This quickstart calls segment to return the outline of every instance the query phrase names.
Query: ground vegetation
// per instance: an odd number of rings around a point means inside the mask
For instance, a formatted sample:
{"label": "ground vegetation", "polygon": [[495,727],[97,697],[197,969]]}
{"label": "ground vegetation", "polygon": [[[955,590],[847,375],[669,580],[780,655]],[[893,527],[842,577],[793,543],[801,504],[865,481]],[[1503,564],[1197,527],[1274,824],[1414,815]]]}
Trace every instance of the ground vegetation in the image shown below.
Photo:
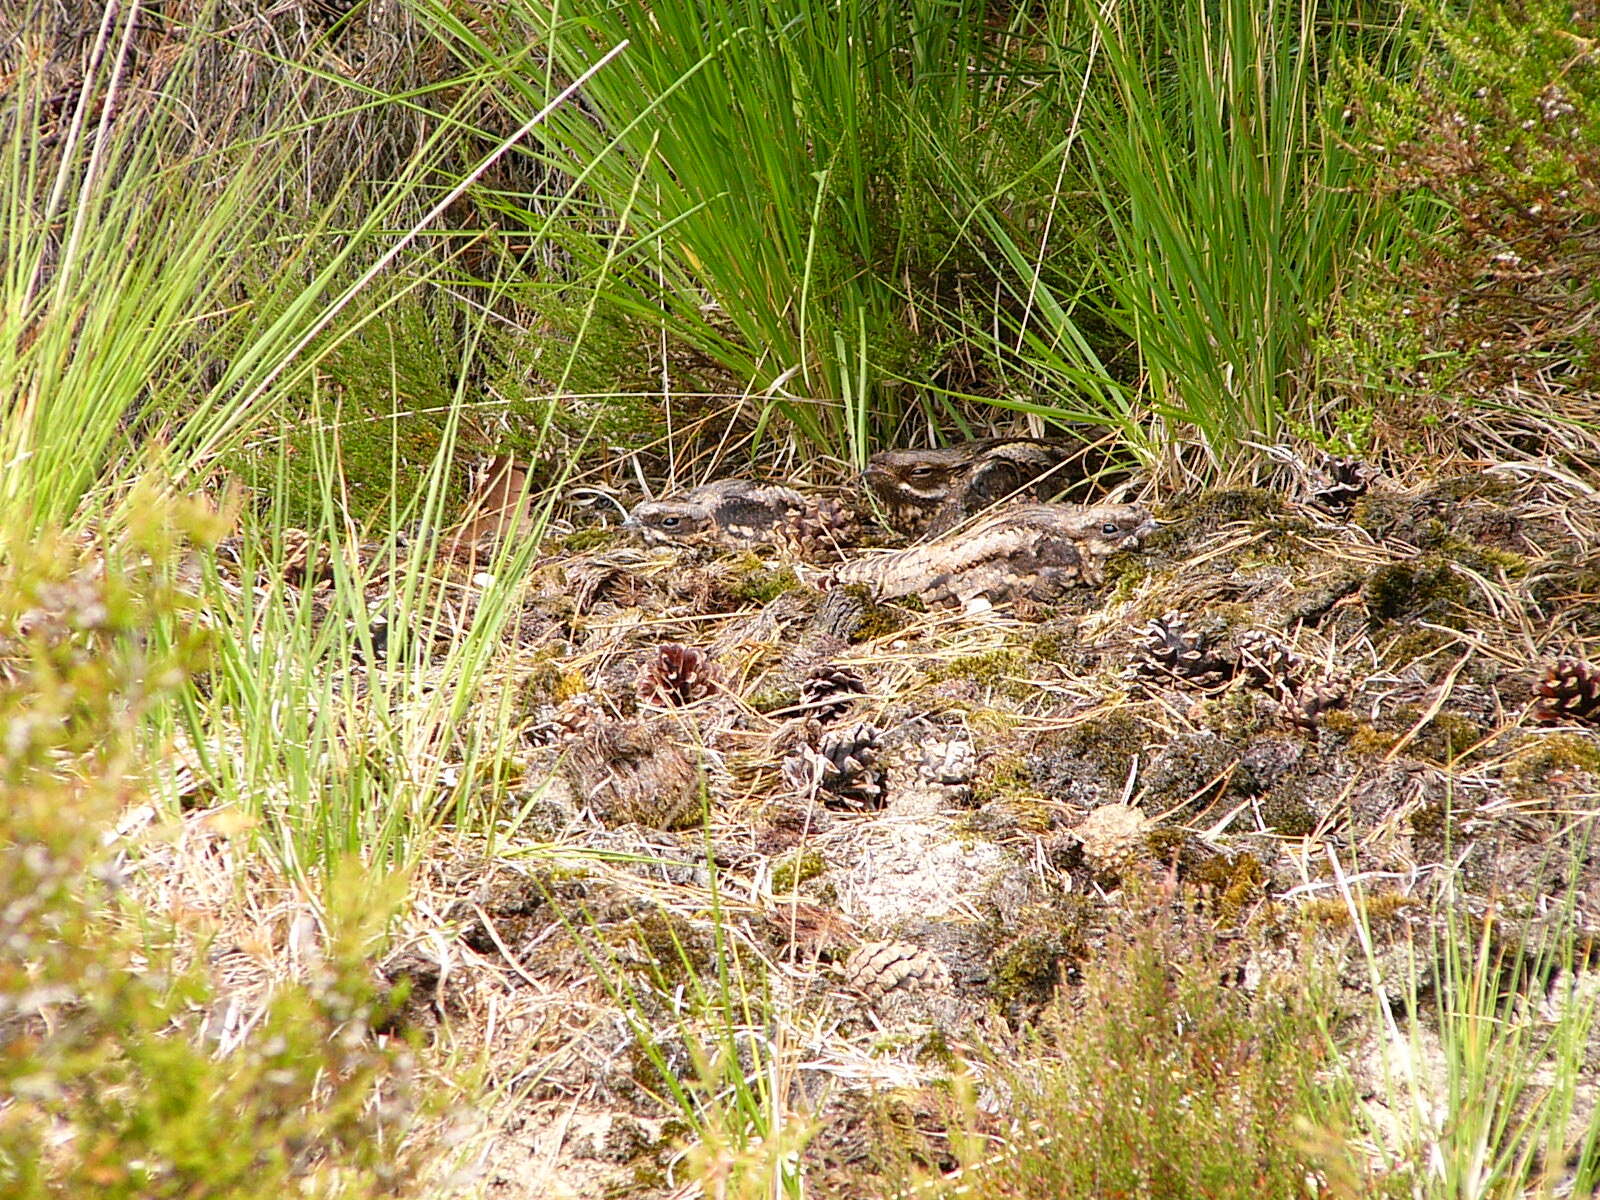
{"label": "ground vegetation", "polygon": [[[1600,18],[1592,4],[1270,3],[808,5],[400,0],[60,5],[27,0],[0,13],[0,1141],[6,1195],[650,1196],[1591,1195],[1599,1186],[1595,828],[1600,793],[1600,431],[1594,338]],[[858,513],[844,555],[898,543],[863,500],[857,473],[873,451],[986,435],[1083,438],[1105,464],[1085,497],[1148,505],[1161,529],[1061,595],[964,610],[834,586],[828,545],[645,546],[621,522],[636,504],[730,475],[786,484]]]}

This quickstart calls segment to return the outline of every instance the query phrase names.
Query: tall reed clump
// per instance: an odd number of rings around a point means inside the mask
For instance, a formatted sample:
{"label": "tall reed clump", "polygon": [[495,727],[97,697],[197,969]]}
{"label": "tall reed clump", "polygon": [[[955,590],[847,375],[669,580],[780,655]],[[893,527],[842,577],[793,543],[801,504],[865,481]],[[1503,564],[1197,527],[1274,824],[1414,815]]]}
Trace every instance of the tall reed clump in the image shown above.
{"label": "tall reed clump", "polygon": [[[463,163],[458,156],[458,115],[431,113],[418,131],[419,95],[389,98],[410,141],[370,113],[373,98],[301,61],[266,65],[221,4],[204,7],[189,25],[112,5],[87,29],[62,28],[55,6],[31,3],[21,14],[16,55],[0,114],[0,412],[0,504],[10,531],[115,528],[128,496],[143,486],[171,493],[217,488],[246,441],[276,442],[276,455],[243,518],[244,572],[216,574],[197,561],[187,586],[202,590],[222,636],[215,677],[146,719],[149,745],[183,739],[200,759],[217,805],[235,805],[291,871],[329,880],[347,854],[389,863],[412,858],[442,815],[437,766],[456,747],[474,676],[508,608],[511,574],[464,620],[426,566],[440,528],[454,519],[443,503],[482,314],[466,320],[420,486],[384,498],[386,526],[418,526],[418,553],[400,555],[393,544],[356,555],[363,536],[343,473],[337,422],[368,419],[325,394],[321,364],[374,322],[386,322],[439,272],[446,256],[430,252],[439,215],[506,143]],[[393,670],[371,685],[377,694],[428,698],[378,720],[337,682],[374,657],[367,594],[385,576]],[[335,564],[325,589],[284,585],[298,571]],[[226,81],[245,102],[206,108],[197,98]],[[311,514],[309,536],[291,547],[286,513]],[[479,95],[470,79],[456,80],[455,103],[470,108]],[[283,426],[305,423],[314,431],[290,447]],[[389,391],[399,393],[407,367],[394,363]]]}
{"label": "tall reed clump", "polygon": [[688,346],[719,364],[812,441],[850,457],[889,435],[913,397],[934,423],[959,424],[973,399],[1063,422],[1095,419],[1140,444],[1139,415],[1152,409],[1219,464],[1242,438],[1267,437],[1312,407],[1304,371],[1314,325],[1342,284],[1355,249],[1387,235],[1359,181],[1368,169],[1331,130],[1325,79],[1344,55],[1394,55],[1400,30],[1359,22],[1343,0],[1201,0],[996,15],[976,3],[778,7],[750,0],[634,7],[581,2],[556,12],[518,3],[473,22],[436,6],[431,18],[473,68],[499,72],[501,101],[517,112],[590,64],[599,49],[628,41],[618,64],[540,132],[538,158],[556,185],[533,194],[482,197],[509,224],[550,236],[567,254],[539,267],[547,311],[575,277],[644,337]]}
{"label": "tall reed clump", "polygon": [[1340,1065],[1369,1108],[1373,1149],[1408,1195],[1430,1198],[1592,1196],[1600,1187],[1600,1114],[1594,1106],[1592,1076],[1599,1015],[1595,941],[1577,907],[1595,827],[1593,813],[1578,815],[1543,868],[1550,907],[1521,917],[1508,909],[1469,910],[1463,899],[1444,890],[1432,913],[1427,935],[1404,947],[1378,945],[1363,898],[1343,876],[1339,882],[1372,984],[1369,1049],[1359,1067]]}
{"label": "tall reed clump", "polygon": [[[617,310],[707,355],[775,404],[809,439],[860,454],[862,438],[895,412],[881,385],[911,358],[909,273],[920,271],[921,231],[901,217],[921,207],[907,153],[922,145],[906,137],[910,119],[932,125],[951,141],[975,134],[973,72],[985,55],[982,4],[956,3],[777,5],[751,0],[633,6],[582,2],[555,10],[514,0],[495,17],[469,22],[440,4],[432,16],[472,65],[499,64],[505,102],[515,110],[538,103],[554,80],[576,77],[606,47],[628,42],[615,67],[584,89],[582,104],[558,114],[538,132],[540,157],[561,183],[547,196],[498,197],[507,219],[555,237],[570,255],[569,271],[587,282],[603,279],[604,300]],[[536,41],[539,56],[529,59],[523,39]]]}
{"label": "tall reed clump", "polygon": [[[1354,56],[1377,57],[1399,70],[1405,57],[1404,13],[1389,28],[1358,22],[1343,0],[1170,0],[1156,5],[1106,3],[1087,11],[1050,9],[1026,51],[1009,60],[1013,89],[1004,111],[1013,122],[1054,131],[1043,156],[988,188],[948,168],[941,189],[967,210],[961,228],[995,268],[987,307],[968,294],[958,304],[928,305],[923,318],[977,347],[1008,385],[998,404],[1048,418],[1105,420],[1148,453],[1164,441],[1198,442],[1212,469],[1240,460],[1233,453],[1241,439],[1274,437],[1287,418],[1305,420],[1316,406],[1307,368],[1317,322],[1348,279],[1357,249],[1387,244],[1396,220],[1357,186],[1372,170],[1344,144],[1327,80],[1334,65]],[[1161,422],[1141,430],[1140,418],[1152,412]]]}
{"label": "tall reed clump", "polygon": [[791,1103],[801,1042],[795,1039],[791,1010],[766,987],[764,968],[725,909],[714,866],[708,873],[708,903],[691,914],[663,905],[642,911],[629,925],[620,954],[616,933],[602,930],[588,911],[561,917],[632,1033],[636,1079],[691,1137],[684,1156],[687,1174],[701,1182],[709,1195],[799,1198],[807,1194],[798,1156],[816,1127],[797,1113]]}
{"label": "tall reed clump", "polygon": [[409,169],[394,168],[404,182],[369,195],[355,228],[335,228],[352,186],[349,176],[304,183],[314,163],[326,164],[330,140],[344,144],[352,132],[336,101],[314,112],[315,75],[302,69],[245,70],[253,55],[204,23],[216,5],[193,14],[199,25],[108,4],[100,20],[75,29],[53,6],[30,2],[6,15],[11,55],[0,114],[0,456],[0,506],[36,527],[85,521],[92,507],[83,500],[137,474],[135,444],[162,441],[180,471],[193,472],[258,425],[281,399],[304,389],[313,363],[306,351],[332,314],[349,308],[349,283],[415,191],[430,155],[413,145]]}
{"label": "tall reed clump", "polygon": [[1302,382],[1315,323],[1343,283],[1355,249],[1384,235],[1359,184],[1367,169],[1326,123],[1341,120],[1328,106],[1323,79],[1341,57],[1388,43],[1357,22],[1358,14],[1340,0],[1178,1],[1172,4],[1107,6],[1096,23],[1099,63],[1087,89],[1078,161],[1101,206],[1105,224],[1089,245],[1098,282],[1086,298],[1134,346],[1155,411],[1196,431],[1215,462],[1245,437],[1273,438],[1288,415],[1310,410]]}

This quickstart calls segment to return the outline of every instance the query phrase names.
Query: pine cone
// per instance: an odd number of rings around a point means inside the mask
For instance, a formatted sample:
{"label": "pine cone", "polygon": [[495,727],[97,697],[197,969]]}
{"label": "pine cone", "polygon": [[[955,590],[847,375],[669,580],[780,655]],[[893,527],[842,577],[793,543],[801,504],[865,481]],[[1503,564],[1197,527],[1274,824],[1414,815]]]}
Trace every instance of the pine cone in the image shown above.
{"label": "pine cone", "polygon": [[978,758],[975,745],[969,738],[959,736],[948,739],[932,739],[921,742],[918,746],[913,768],[916,782],[920,785],[953,788],[970,784],[978,769]]}
{"label": "pine cone", "polygon": [[288,527],[283,530],[284,559],[282,565],[282,576],[288,582],[297,586],[326,582],[332,578],[332,561],[326,546],[315,541],[312,535],[299,528]]}
{"label": "pine cone", "polygon": [[1308,728],[1314,727],[1322,714],[1330,710],[1343,707],[1348,701],[1350,689],[1350,680],[1348,676],[1340,674],[1304,684],[1294,691],[1285,693],[1282,698],[1285,710],[1295,724]]}
{"label": "pine cone", "polygon": [[1310,491],[1311,501],[1332,514],[1343,517],[1350,513],[1358,499],[1368,491],[1375,470],[1359,458],[1324,453]]}
{"label": "pine cone", "polygon": [[[331,556],[325,547],[315,542],[307,531],[294,527],[285,527],[282,532],[283,559],[281,565],[281,578],[296,586],[325,582],[332,578]],[[217,545],[215,553],[218,562],[234,569],[243,565],[243,539],[237,535],[225,539]],[[260,583],[270,582],[260,568],[266,565],[259,554],[256,561]]]}
{"label": "pine cone", "polygon": [[1534,720],[1548,725],[1571,719],[1600,725],[1600,667],[1575,658],[1562,657],[1549,667],[1535,689],[1536,701],[1533,711]]}
{"label": "pine cone", "polygon": [[659,707],[678,707],[691,704],[709,695],[718,688],[720,673],[703,650],[675,643],[666,643],[657,647],[655,654],[640,671],[636,686],[637,696],[642,703]]}
{"label": "pine cone", "polygon": [[828,794],[829,806],[853,809],[878,809],[884,806],[883,773],[877,762],[881,731],[868,722],[824,733],[816,748],[802,747],[785,759],[782,768],[784,779],[799,792],[819,790]]}
{"label": "pine cone", "polygon": [[558,705],[542,705],[536,710],[533,722],[522,735],[531,744],[537,746],[557,745],[569,738],[581,736],[604,720],[604,714],[594,696],[588,692],[582,692]]}
{"label": "pine cone", "polygon": [[1232,672],[1231,665],[1207,646],[1207,639],[1201,631],[1189,628],[1191,613],[1170,611],[1148,623],[1144,631],[1145,643],[1136,649],[1130,671],[1131,678],[1150,680],[1178,680],[1202,687],[1213,687],[1227,681]]}
{"label": "pine cone", "polygon": [[846,960],[842,971],[847,985],[874,1000],[896,991],[944,990],[950,987],[950,971],[941,958],[907,941],[863,942]]}
{"label": "pine cone", "polygon": [[1305,661],[1280,635],[1264,630],[1249,630],[1239,636],[1237,641],[1240,657],[1240,671],[1253,685],[1287,694],[1296,688],[1305,671]]}
{"label": "pine cone", "polygon": [[242,565],[243,553],[243,539],[238,535],[233,535],[223,539],[217,543],[214,552],[217,562],[226,564],[231,567],[237,567]]}
{"label": "pine cone", "polygon": [[837,557],[840,545],[855,534],[856,517],[848,508],[828,498],[808,501],[803,510],[788,514],[779,525],[779,536],[792,544],[804,557],[832,559]]}
{"label": "pine cone", "polygon": [[832,664],[822,664],[813,669],[800,687],[801,704],[800,710],[822,722],[829,722],[843,715],[858,696],[865,696],[867,688],[860,675],[850,669]]}
{"label": "pine cone", "polygon": [[1084,860],[1095,873],[1101,875],[1118,875],[1148,851],[1148,835],[1152,822],[1143,812],[1131,805],[1116,803],[1096,808],[1072,831],[1080,842]]}

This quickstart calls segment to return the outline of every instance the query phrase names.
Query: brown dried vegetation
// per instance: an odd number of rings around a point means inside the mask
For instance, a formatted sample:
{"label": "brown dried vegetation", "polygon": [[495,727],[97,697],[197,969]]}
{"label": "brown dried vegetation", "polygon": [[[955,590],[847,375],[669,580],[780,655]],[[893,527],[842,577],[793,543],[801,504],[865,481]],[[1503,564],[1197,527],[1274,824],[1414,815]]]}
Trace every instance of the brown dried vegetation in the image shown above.
{"label": "brown dried vegetation", "polygon": [[[1532,706],[1540,659],[1597,653],[1583,602],[1547,581],[1596,568],[1600,512],[1591,493],[1514,462],[1485,473],[1466,463],[1444,480],[1378,480],[1347,520],[1273,490],[1192,496],[1123,581],[1024,620],[1005,606],[981,616],[900,609],[891,629],[845,641],[826,617],[825,573],[771,549],[800,585],[763,602],[731,600],[716,583],[728,564],[664,550],[627,553],[628,589],[574,589],[620,551],[568,552],[565,532],[553,531],[495,671],[506,679],[555,670],[565,699],[525,709],[526,746],[511,766],[509,804],[525,814],[525,844],[443,840],[389,971],[412,982],[402,1025],[490,1052],[494,1079],[539,1078],[492,1143],[506,1189],[577,1096],[585,1123],[637,1133],[569,1141],[553,1179],[639,1179],[671,1160],[673,1106],[659,1103],[662,1072],[695,1073],[696,1039],[716,1037],[720,970],[733,961],[818,1066],[795,1073],[785,1104],[823,1125],[806,1154],[816,1177],[848,1181],[864,1148],[841,1143],[859,1087],[938,1080],[964,1052],[930,1050],[930,1039],[976,1039],[997,1050],[1145,920],[1150,908],[1198,916],[1232,939],[1231,962],[1253,980],[1305,955],[1338,972],[1354,949],[1322,944],[1342,901],[1327,855],[1390,881],[1374,936],[1421,938],[1432,918],[1436,866],[1446,855],[1465,864],[1454,885],[1532,906],[1573,902],[1588,922],[1596,910],[1561,856],[1583,850],[1600,794],[1600,736],[1577,723],[1545,733]],[[860,984],[860,963],[883,959],[890,984]],[[1336,704],[1312,690],[1338,681]]]}

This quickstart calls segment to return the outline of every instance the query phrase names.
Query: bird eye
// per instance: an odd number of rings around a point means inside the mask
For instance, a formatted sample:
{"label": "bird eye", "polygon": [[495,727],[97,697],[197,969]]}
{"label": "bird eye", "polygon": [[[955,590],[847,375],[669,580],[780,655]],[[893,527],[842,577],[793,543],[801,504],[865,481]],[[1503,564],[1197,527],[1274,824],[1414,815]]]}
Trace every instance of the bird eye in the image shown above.
{"label": "bird eye", "polygon": [[910,475],[912,479],[925,479],[931,477],[935,472],[934,468],[925,465],[915,467],[911,470]]}
{"label": "bird eye", "polygon": [[1119,532],[1119,527],[1115,522],[1107,521],[1102,526],[1102,533],[1108,535],[1113,535]]}
{"label": "bird eye", "polygon": [[676,515],[665,515],[661,517],[661,525],[665,528],[671,529],[677,527],[680,523],[681,518]]}

